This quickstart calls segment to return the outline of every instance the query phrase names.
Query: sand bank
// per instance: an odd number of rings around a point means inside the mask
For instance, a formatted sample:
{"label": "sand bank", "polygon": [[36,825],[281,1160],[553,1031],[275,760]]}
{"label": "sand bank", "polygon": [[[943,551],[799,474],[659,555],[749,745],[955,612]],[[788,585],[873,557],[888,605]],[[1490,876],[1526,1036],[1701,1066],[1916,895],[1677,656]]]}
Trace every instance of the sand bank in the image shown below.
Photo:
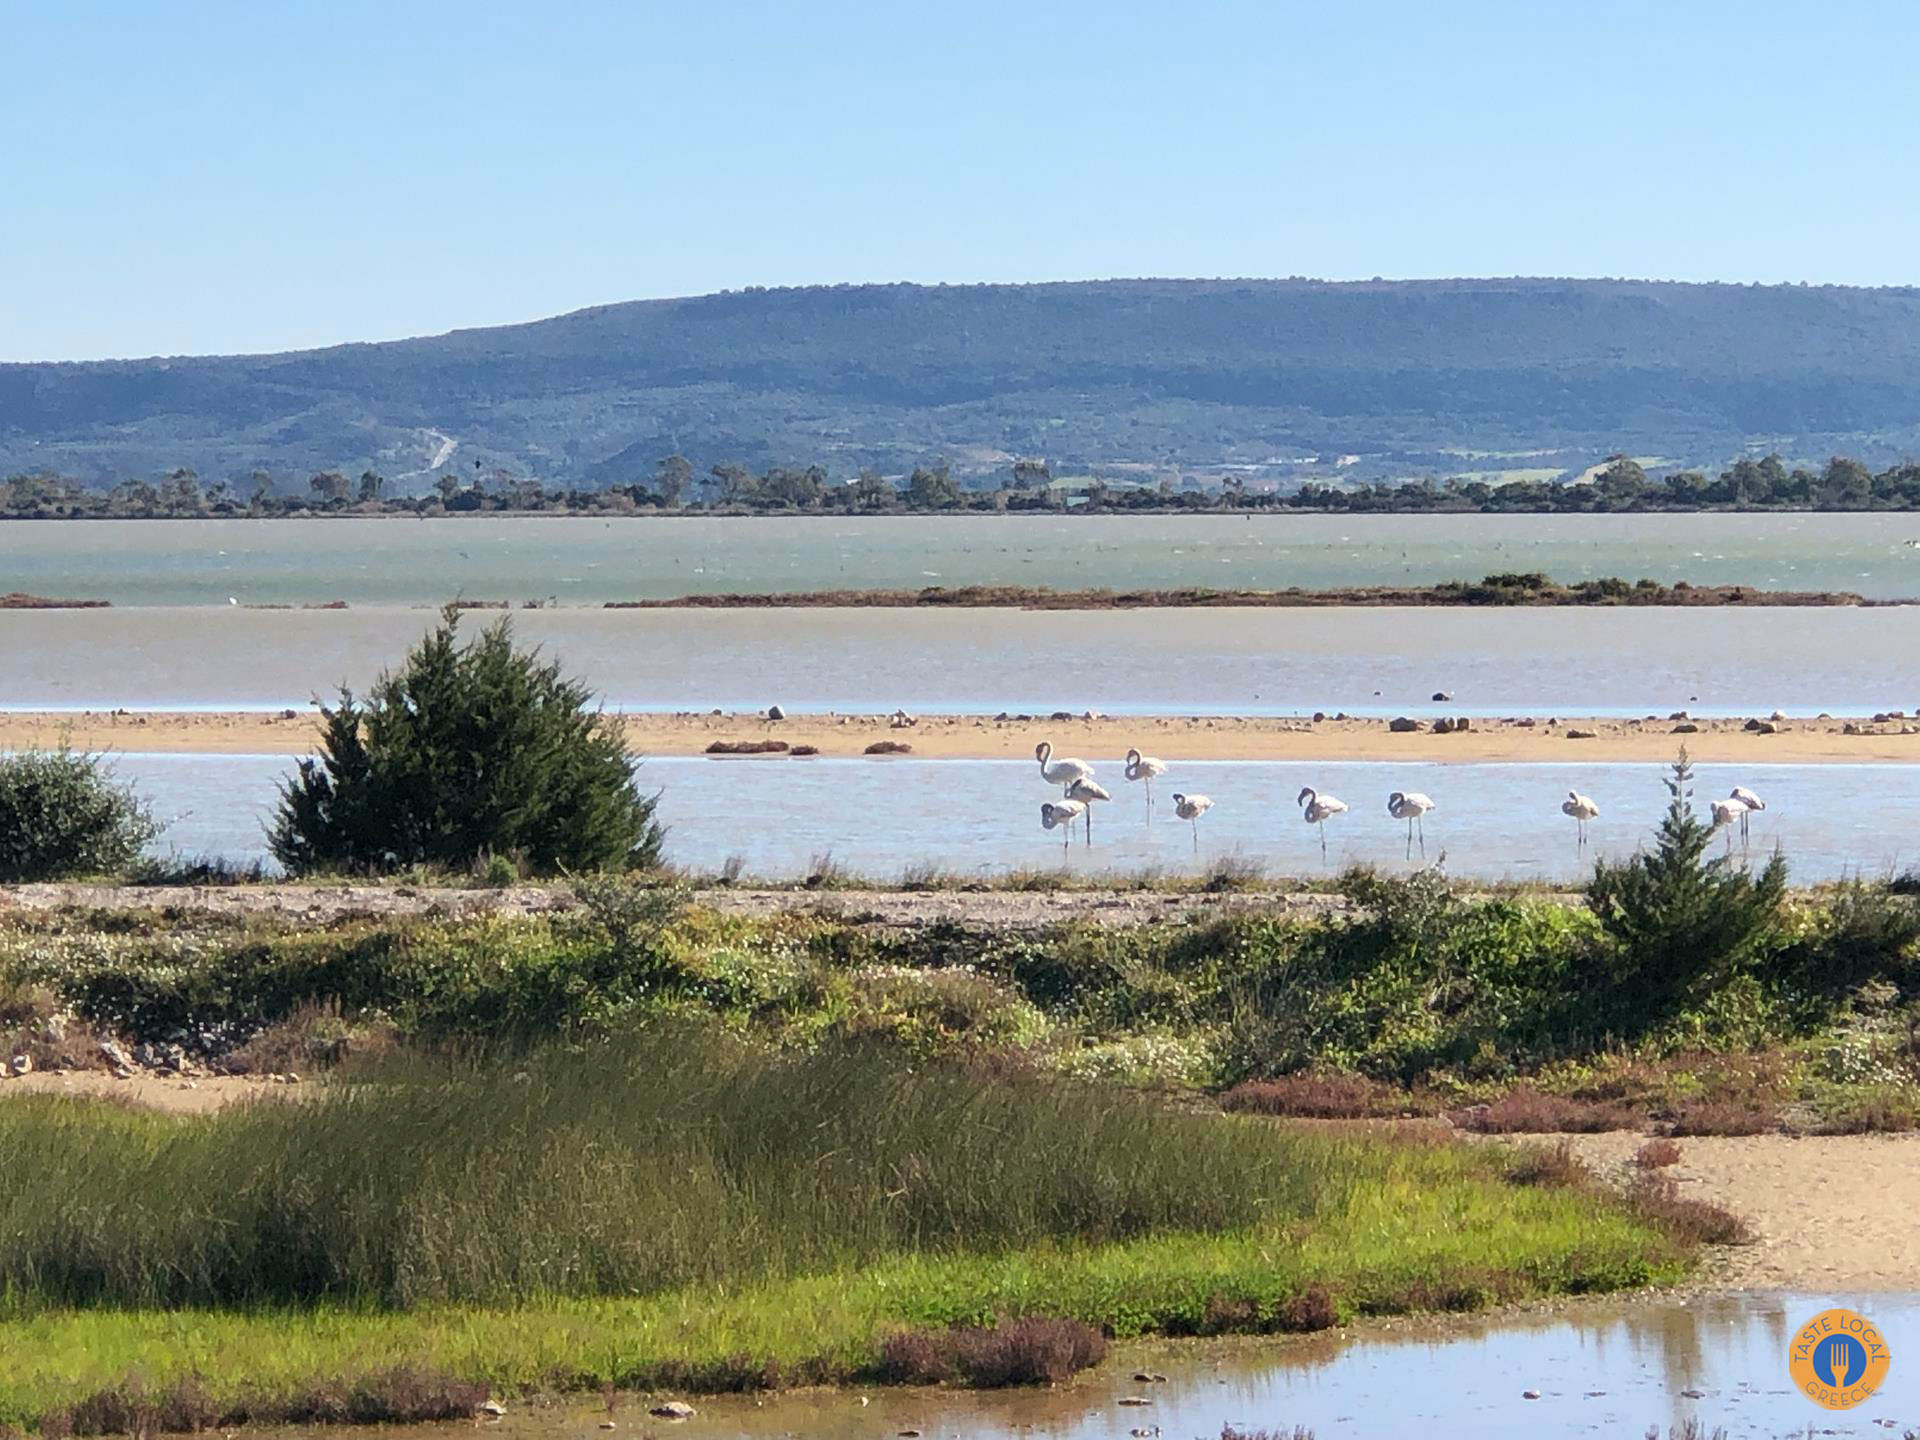
{"label": "sand bank", "polygon": [[[1920,1134],[1795,1137],[1771,1134],[1749,1137],[1700,1137],[1680,1140],[1681,1161],[1668,1171],[1683,1195],[1712,1200],[1744,1217],[1756,1233],[1753,1245],[1715,1251],[1703,1279],[1713,1285],[1745,1290],[1787,1289],[1829,1294],[1920,1289],[1920,1228],[1912,1223],[1913,1208],[1920,1199]],[[1576,1153],[1607,1174],[1623,1178],[1644,1135],[1617,1132],[1565,1137]]]}
{"label": "sand bank", "polygon": [[[713,742],[777,740],[832,756],[860,756],[875,741],[900,741],[924,758],[1031,758],[1036,742],[1049,739],[1061,754],[1112,761],[1134,746],[1166,759],[1489,762],[1665,762],[1684,744],[1701,763],[1920,763],[1920,724],[1902,717],[1876,723],[1869,717],[1783,721],[1772,735],[1748,731],[1741,720],[1698,720],[1696,733],[1677,733],[1670,719],[1640,720],[1474,716],[1466,733],[1433,734],[1430,714],[1418,715],[1428,729],[1393,734],[1384,719],[1312,720],[1301,718],[1152,716],[1052,719],[1045,717],[923,716],[911,727],[895,727],[887,716],[797,715],[776,723],[755,715],[647,713],[622,716],[631,744],[641,755],[702,755]],[[317,711],[291,712],[0,712],[0,749],[59,745],[126,752],[269,754],[307,754],[315,743]],[[777,753],[732,763],[793,763]]]}

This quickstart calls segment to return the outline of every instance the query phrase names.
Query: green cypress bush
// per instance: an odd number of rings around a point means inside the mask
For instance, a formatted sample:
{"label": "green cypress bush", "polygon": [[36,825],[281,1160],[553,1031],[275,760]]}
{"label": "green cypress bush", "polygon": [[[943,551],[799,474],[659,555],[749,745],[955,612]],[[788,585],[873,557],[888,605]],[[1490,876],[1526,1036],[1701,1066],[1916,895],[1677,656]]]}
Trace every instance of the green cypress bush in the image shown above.
{"label": "green cypress bush", "polygon": [[1787,880],[1786,862],[1777,849],[1756,877],[1722,857],[1705,858],[1713,831],[1693,813],[1691,764],[1684,748],[1665,783],[1671,799],[1653,849],[1619,864],[1598,860],[1586,896],[1607,937],[1605,981],[1613,1020],[1626,1034],[1657,1024],[1688,999],[1731,977],[1760,953],[1779,921]]}
{"label": "green cypress bush", "polygon": [[447,606],[438,625],[411,651],[398,672],[384,672],[364,700],[343,687],[337,705],[323,709],[322,751],[286,782],[268,841],[275,857],[293,873],[327,870],[379,872],[418,864],[466,868],[493,856],[511,856],[532,873],[591,872],[652,867],[659,862],[663,831],[653,818],[657,797],[641,793],[618,724],[595,704],[590,690],[532,652],[515,649],[510,621],[503,617],[469,646],[459,644],[457,606]]}
{"label": "green cypress bush", "polygon": [[117,782],[103,756],[62,747],[54,750],[28,750],[0,756],[0,883],[32,882],[119,872],[131,865],[161,828],[129,786]]}

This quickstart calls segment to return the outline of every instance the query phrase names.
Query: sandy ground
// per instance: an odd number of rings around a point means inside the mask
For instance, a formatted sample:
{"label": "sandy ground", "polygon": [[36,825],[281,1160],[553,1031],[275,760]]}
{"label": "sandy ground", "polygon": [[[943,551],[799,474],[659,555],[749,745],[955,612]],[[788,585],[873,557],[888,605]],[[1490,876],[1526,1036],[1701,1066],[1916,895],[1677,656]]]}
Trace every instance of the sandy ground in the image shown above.
{"label": "sandy ground", "polygon": [[[1775,1136],[1682,1138],[1680,1163],[1666,1169],[1684,1194],[1715,1201],[1745,1218],[1757,1233],[1755,1244],[1716,1251],[1701,1281],[1715,1287],[1749,1290],[1790,1289],[1828,1293],[1920,1290],[1920,1134],[1812,1137]],[[1638,1133],[1566,1136],[1573,1150],[1610,1179],[1624,1180],[1631,1156],[1647,1139]]]}
{"label": "sandy ground", "polygon": [[201,1114],[255,1098],[293,1098],[312,1089],[306,1082],[289,1083],[254,1077],[202,1076],[187,1078],[139,1071],[124,1081],[104,1071],[39,1072],[22,1077],[0,1078],[0,1097],[46,1094],[83,1098],[105,1098],[175,1114]]}
{"label": "sandy ground", "polygon": [[[1920,763],[1920,720],[1900,716],[1877,723],[1869,716],[1786,720],[1775,735],[1746,731],[1743,720],[1697,720],[1698,733],[1678,733],[1669,718],[1613,720],[1558,716],[1473,716],[1467,733],[1390,733],[1387,720],[1162,716],[1055,720],[1047,717],[926,716],[910,727],[895,727],[887,716],[798,715],[774,723],[758,715],[645,713],[623,716],[631,746],[642,755],[701,755],[711,742],[778,739],[832,756],[860,755],[876,740],[904,742],[920,758],[1032,758],[1035,744],[1048,739],[1060,754],[1111,761],[1133,746],[1165,759],[1480,762],[1581,760],[1665,763],[1683,742],[1698,763]],[[84,749],[135,752],[305,754],[317,737],[315,712],[18,712],[0,713],[0,750],[67,743]],[[1460,713],[1446,706],[1411,712],[1423,722]],[[791,756],[748,757],[765,764],[790,763]]]}

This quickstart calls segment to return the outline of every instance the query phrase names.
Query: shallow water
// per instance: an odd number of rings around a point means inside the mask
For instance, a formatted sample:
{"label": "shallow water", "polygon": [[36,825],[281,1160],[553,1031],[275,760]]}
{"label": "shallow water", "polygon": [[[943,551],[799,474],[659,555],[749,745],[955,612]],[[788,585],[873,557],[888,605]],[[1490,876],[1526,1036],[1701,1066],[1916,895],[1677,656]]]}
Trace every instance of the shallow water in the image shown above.
{"label": "shallow water", "polygon": [[[661,758],[643,762],[641,780],[660,791],[670,861],[696,871],[713,871],[738,854],[750,876],[793,879],[826,855],[853,873],[890,880],[915,863],[970,876],[1065,865],[1077,871],[1192,870],[1236,852],[1282,875],[1317,875],[1362,861],[1406,868],[1406,826],[1384,813],[1391,790],[1424,791],[1439,805],[1424,821],[1426,853],[1462,878],[1562,881],[1583,878],[1594,855],[1624,856],[1649,839],[1667,803],[1660,766],[1617,764],[1312,764],[1284,762],[1194,762],[1177,765],[1156,783],[1156,817],[1146,821],[1144,787],[1124,781],[1117,758],[1086,755],[1116,799],[1096,807],[1092,846],[1040,829],[1039,805],[1055,795],[1028,762],[774,756],[749,758]],[[1770,807],[1752,818],[1749,856],[1757,864],[1779,843],[1799,884],[1899,871],[1920,863],[1920,834],[1884,822],[1920,794],[1920,768],[1908,766],[1702,766],[1695,772],[1698,808],[1739,782],[1760,792]],[[285,757],[129,754],[115,762],[170,824],[157,849],[246,860],[264,855],[263,823],[293,762]],[[1328,855],[1322,860],[1317,829],[1304,824],[1294,796],[1306,783],[1344,799],[1354,808],[1327,824]],[[1574,787],[1601,807],[1587,852],[1577,849],[1575,823],[1557,808]],[[1210,795],[1217,804],[1194,828],[1174,817],[1171,796],[1181,789]]]}
{"label": "shallow water", "polygon": [[439,603],[456,596],[518,600],[554,596],[563,604],[701,593],[997,583],[1048,586],[1331,586],[1434,582],[1502,571],[1543,571],[1565,581],[1613,575],[1798,589],[1847,589],[1878,598],[1920,596],[1920,520],[1910,516],[1797,514],[1638,516],[1025,516],[606,519],[551,517],[284,520],[0,522],[0,588],[111,600],[117,605],[214,605],[262,603]]}
{"label": "shallow water", "polygon": [[[1920,710],[1920,606],[1865,609],[1486,609],[1158,610],[1127,613],[1005,610],[516,611],[517,634],[557,657],[613,706],[638,710],[761,709],[774,702],[798,712],[1077,712],[1207,714],[1395,713],[1427,707],[1436,690],[1454,694],[1456,710],[1469,714],[1663,715],[1682,707],[1702,715]],[[297,707],[343,681],[362,688],[436,620],[429,609],[384,608],[326,612],[184,609],[0,612],[0,708],[208,708]]]}
{"label": "shallow water", "polygon": [[[1920,1296],[1745,1295],[1634,1302],[1577,1303],[1556,1311],[1469,1321],[1413,1322],[1364,1330],[1359,1336],[1133,1349],[1065,1388],[983,1393],[878,1389],[856,1392],[812,1392],[788,1397],[696,1401],[698,1415],[682,1425],[649,1422],[633,1403],[618,1416],[618,1432],[743,1440],[813,1437],[877,1440],[915,1430],[929,1440],[988,1440],[1030,1435],[1056,1440],[1113,1440],[1143,1433],[1173,1440],[1212,1440],[1226,1426],[1291,1435],[1294,1425],[1309,1427],[1319,1440],[1397,1440],[1408,1436],[1510,1440],[1576,1437],[1630,1440],[1698,1418],[1705,1434],[1723,1426],[1731,1440],[1789,1435],[1896,1436],[1920,1414],[1920,1368],[1909,1360],[1920,1337]],[[1826,1412],[1793,1390],[1787,1375],[1788,1344],[1798,1324],[1835,1304],[1846,1304],[1880,1325],[1894,1357],[1881,1391],[1852,1412]],[[511,1409],[498,1429],[507,1437],[598,1437],[603,1408],[553,1412]],[[1145,1386],[1128,1378],[1140,1363],[1169,1379]],[[1121,1396],[1149,1397],[1146,1407],[1121,1407]]]}

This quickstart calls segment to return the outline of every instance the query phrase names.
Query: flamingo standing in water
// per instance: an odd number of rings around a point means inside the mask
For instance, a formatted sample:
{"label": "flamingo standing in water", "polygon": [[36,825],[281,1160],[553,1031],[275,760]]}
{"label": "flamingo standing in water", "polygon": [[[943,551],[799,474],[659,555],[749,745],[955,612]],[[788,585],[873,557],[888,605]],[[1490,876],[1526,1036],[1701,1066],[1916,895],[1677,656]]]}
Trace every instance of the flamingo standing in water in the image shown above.
{"label": "flamingo standing in water", "polygon": [[1195,854],[1198,848],[1197,835],[1197,819],[1211,809],[1214,803],[1210,798],[1203,795],[1187,795],[1175,793],[1173,797],[1178,818],[1188,819],[1192,823]]}
{"label": "flamingo standing in water", "polygon": [[1077,780],[1091,780],[1095,772],[1092,766],[1077,758],[1052,759],[1053,749],[1050,743],[1043,741],[1036,746],[1035,752],[1043,777],[1049,784],[1061,786],[1063,793]]}
{"label": "flamingo standing in water", "polygon": [[1395,791],[1388,797],[1387,807],[1389,814],[1397,820],[1405,820],[1408,825],[1407,855],[1410,860],[1414,841],[1415,827],[1419,826],[1419,840],[1421,853],[1424,859],[1424,842],[1423,815],[1437,807],[1432,799],[1423,793]]}
{"label": "flamingo standing in water", "polygon": [[1576,791],[1569,791],[1569,797],[1560,807],[1563,813],[1576,819],[1577,825],[1577,849],[1584,848],[1588,842],[1587,824],[1599,815],[1598,807],[1592,799]]}
{"label": "flamingo standing in water", "polygon": [[[1732,789],[1728,798],[1740,802],[1747,812],[1758,812],[1766,810],[1766,803],[1756,793],[1745,787],[1736,785]],[[1739,818],[1741,838],[1744,844],[1749,839],[1749,814],[1743,813]]]}
{"label": "flamingo standing in water", "polygon": [[1153,805],[1151,783],[1153,778],[1164,773],[1167,767],[1163,761],[1157,758],[1143,755],[1137,748],[1131,748],[1126,755],[1124,775],[1129,782],[1140,781],[1145,783],[1147,817],[1150,822]]}
{"label": "flamingo standing in water", "polygon": [[1731,797],[1727,799],[1711,801],[1710,808],[1713,830],[1727,829],[1727,851],[1730,856],[1733,840],[1733,827],[1737,821],[1744,833],[1748,807],[1744,801]]}
{"label": "flamingo standing in water", "polygon": [[1088,808],[1083,801],[1068,800],[1060,802],[1046,802],[1042,804],[1040,813],[1044,830],[1049,830],[1064,827],[1067,832],[1063,839],[1063,856],[1070,842],[1072,826]]}
{"label": "flamingo standing in water", "polygon": [[1111,800],[1111,795],[1104,787],[1089,779],[1076,779],[1066,788],[1066,797],[1071,802],[1082,802],[1085,806],[1086,830],[1086,843],[1091,846],[1091,818],[1093,802],[1106,802]]}
{"label": "flamingo standing in water", "polygon": [[1297,797],[1297,803],[1304,807],[1303,819],[1319,826],[1324,861],[1327,854],[1327,847],[1324,826],[1326,820],[1349,810],[1348,804],[1334,797],[1321,794],[1311,787],[1304,787]]}

